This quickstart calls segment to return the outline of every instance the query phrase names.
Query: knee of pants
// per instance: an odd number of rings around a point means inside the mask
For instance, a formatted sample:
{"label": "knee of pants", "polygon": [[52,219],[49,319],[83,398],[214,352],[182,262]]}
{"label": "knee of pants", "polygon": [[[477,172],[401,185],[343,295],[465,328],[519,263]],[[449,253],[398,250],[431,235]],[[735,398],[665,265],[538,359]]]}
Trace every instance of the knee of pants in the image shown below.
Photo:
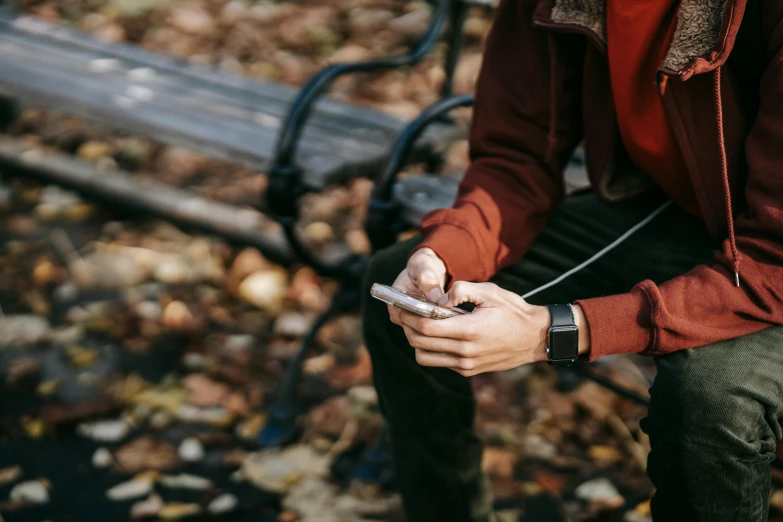
{"label": "knee of pants", "polygon": [[[771,459],[775,449],[775,437],[767,421],[765,405],[754,387],[752,369],[732,355],[731,341],[662,356],[657,359],[658,374],[651,390],[651,403],[647,418],[642,421],[642,427],[650,436],[653,447],[660,445],[686,447],[710,447],[718,451],[729,451],[735,457],[748,460]],[[692,454],[686,451],[682,455]]]}

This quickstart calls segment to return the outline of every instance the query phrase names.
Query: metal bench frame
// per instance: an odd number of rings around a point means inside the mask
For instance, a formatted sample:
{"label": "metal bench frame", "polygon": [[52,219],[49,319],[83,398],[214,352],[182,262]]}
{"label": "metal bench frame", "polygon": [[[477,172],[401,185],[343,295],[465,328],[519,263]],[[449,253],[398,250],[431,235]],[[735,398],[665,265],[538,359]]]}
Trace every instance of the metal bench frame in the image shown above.
{"label": "metal bench frame", "polygon": [[[269,184],[262,205],[270,216],[281,225],[288,243],[299,261],[312,267],[320,274],[336,279],[339,283],[339,289],[330,306],[316,321],[312,328],[303,339],[299,350],[290,365],[277,399],[268,413],[268,422],[258,437],[261,446],[274,446],[294,441],[299,431],[298,425],[297,388],[301,378],[303,364],[313,348],[318,330],[335,316],[357,307],[361,299],[360,288],[363,275],[367,266],[368,256],[352,256],[337,264],[326,264],[312,254],[296,232],[299,199],[310,190],[300,181],[302,172],[295,162],[298,141],[314,103],[335,79],[347,74],[374,72],[411,66],[421,61],[440,39],[444,28],[449,28],[446,44],[445,68],[446,76],[440,95],[446,100],[451,95],[453,77],[464,38],[463,27],[469,9],[475,5],[465,0],[441,0],[436,7],[429,27],[418,45],[407,55],[378,59],[365,62],[332,65],[315,75],[303,88],[290,107],[279,134],[276,150],[269,173]],[[409,149],[401,154],[392,149],[391,156],[409,159]],[[438,123],[443,123],[445,112],[440,111]],[[416,140],[398,140],[397,143],[414,143]],[[429,161],[434,165],[440,159],[434,156]]]}

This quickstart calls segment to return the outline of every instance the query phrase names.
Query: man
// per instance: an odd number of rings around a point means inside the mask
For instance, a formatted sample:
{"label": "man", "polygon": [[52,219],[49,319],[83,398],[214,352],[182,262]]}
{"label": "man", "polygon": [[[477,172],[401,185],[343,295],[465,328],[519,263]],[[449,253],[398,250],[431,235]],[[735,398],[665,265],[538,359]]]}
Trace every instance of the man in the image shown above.
{"label": "man", "polygon": [[[656,489],[651,508],[655,521],[766,521],[771,469],[783,412],[783,266],[783,3],[769,0],[502,0],[487,44],[483,68],[478,81],[471,139],[471,162],[453,208],[433,212],[422,221],[422,238],[398,244],[375,256],[366,283],[378,282],[421,293],[445,307],[471,301],[477,308],[469,315],[437,321],[396,310],[368,297],[364,305],[365,337],[372,357],[381,404],[389,422],[399,484],[410,521],[486,521],[491,517],[486,485],[480,470],[482,446],[473,429],[474,403],[468,377],[479,373],[505,370],[536,361],[570,363],[577,355],[588,362],[605,355],[633,352],[655,356],[658,372],[644,429],[651,439],[648,473]],[[577,144],[584,141],[592,192],[563,199],[562,171]],[[539,291],[527,302],[522,296],[596,256],[564,279]]]}

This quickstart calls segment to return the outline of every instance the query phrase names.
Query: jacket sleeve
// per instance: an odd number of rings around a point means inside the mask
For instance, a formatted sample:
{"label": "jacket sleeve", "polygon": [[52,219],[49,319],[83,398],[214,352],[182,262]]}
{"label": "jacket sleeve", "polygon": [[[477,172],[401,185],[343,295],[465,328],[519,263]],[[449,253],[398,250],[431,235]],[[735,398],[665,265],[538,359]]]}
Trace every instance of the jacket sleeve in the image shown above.
{"label": "jacket sleeve", "polygon": [[483,62],[476,89],[476,100],[469,142],[471,163],[460,186],[457,198],[452,208],[431,212],[421,221],[424,239],[419,248],[430,247],[443,259],[451,280],[486,281],[498,270],[520,259],[526,252],[544,225],[551,211],[564,196],[562,172],[581,136],[581,76],[585,45],[567,45],[569,39],[582,37],[570,35],[548,36],[548,32],[533,25],[533,11],[537,2],[528,0],[502,0],[486,45]]}
{"label": "jacket sleeve", "polygon": [[630,293],[580,301],[591,330],[591,359],[612,353],[635,352],[656,355],[700,346],[752,333],[773,325],[783,325],[783,176],[781,172],[781,151],[783,147],[783,7],[775,6],[776,13],[767,13],[764,32],[768,43],[768,63],[760,84],[760,110],[745,142],[748,173],[745,189],[746,209],[735,218],[736,243],[739,251],[741,287],[735,287],[728,240],[724,241],[713,265],[699,265],[685,274],[657,286],[650,281],[640,282]]}

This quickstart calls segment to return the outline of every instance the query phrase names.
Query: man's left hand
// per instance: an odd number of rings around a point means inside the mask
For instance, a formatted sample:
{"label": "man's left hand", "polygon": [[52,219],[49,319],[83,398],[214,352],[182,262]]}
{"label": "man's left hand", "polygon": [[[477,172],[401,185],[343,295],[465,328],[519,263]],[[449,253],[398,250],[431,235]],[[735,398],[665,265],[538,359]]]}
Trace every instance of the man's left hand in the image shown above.
{"label": "man's left hand", "polygon": [[403,311],[399,314],[399,323],[403,328],[410,344],[416,351],[416,361],[423,366],[447,367],[465,376],[471,376],[487,372],[507,370],[528,363],[546,360],[545,346],[550,319],[547,307],[531,305],[518,295],[503,289],[492,283],[470,283],[458,281],[439,301],[440,306],[453,307],[466,302],[474,303],[476,307],[471,314],[446,319],[434,320]]}

